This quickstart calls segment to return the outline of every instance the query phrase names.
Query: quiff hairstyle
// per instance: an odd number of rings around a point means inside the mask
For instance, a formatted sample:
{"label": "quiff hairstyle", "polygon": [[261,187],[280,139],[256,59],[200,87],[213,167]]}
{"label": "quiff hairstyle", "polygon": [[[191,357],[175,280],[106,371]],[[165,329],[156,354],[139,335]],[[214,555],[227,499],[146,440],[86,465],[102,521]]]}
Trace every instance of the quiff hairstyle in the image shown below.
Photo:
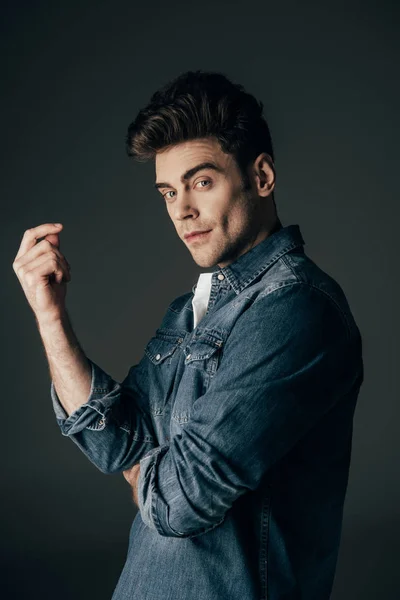
{"label": "quiff hairstyle", "polygon": [[244,189],[249,189],[250,184],[246,168],[262,152],[268,153],[274,163],[274,155],[269,127],[263,115],[263,103],[245,91],[242,85],[234,83],[221,73],[209,71],[197,70],[185,72],[168,82],[153,94],[147,106],[141,109],[133,122],[129,125],[126,137],[126,151],[129,156],[140,162],[144,162],[154,158],[157,152],[164,150],[178,143],[200,138],[216,137],[223,152],[232,154],[241,173]]}

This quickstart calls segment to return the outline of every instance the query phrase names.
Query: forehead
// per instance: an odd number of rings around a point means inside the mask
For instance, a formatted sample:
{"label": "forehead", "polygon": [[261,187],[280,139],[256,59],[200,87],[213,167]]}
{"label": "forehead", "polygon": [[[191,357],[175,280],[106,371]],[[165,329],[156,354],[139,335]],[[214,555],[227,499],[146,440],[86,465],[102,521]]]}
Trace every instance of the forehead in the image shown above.
{"label": "forehead", "polygon": [[215,162],[222,167],[227,169],[232,163],[232,155],[223,152],[217,139],[213,137],[182,142],[162,151],[158,152],[155,157],[155,167],[157,179],[167,175],[179,177],[185,170],[189,169],[199,163],[209,160]]}

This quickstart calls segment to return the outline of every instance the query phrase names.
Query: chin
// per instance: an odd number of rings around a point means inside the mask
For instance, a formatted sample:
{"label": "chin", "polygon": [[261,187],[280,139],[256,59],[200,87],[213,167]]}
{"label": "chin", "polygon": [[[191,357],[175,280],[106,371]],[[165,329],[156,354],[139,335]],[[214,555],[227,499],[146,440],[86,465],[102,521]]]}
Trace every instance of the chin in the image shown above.
{"label": "chin", "polygon": [[214,267],[217,263],[217,261],[210,259],[212,258],[202,257],[197,257],[192,254],[192,257],[195,262],[199,267],[206,268],[210,268]]}
{"label": "chin", "polygon": [[217,264],[214,262],[212,262],[204,260],[203,261],[201,260],[194,259],[196,263],[199,267],[206,268],[212,268]]}

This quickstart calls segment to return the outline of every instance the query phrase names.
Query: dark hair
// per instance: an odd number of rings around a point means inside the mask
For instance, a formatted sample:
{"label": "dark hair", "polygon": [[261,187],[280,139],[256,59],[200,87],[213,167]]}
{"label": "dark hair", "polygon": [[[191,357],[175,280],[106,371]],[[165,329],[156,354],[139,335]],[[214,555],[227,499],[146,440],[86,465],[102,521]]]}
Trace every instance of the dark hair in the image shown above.
{"label": "dark hair", "polygon": [[268,124],[262,115],[263,103],[256,100],[255,97],[245,91],[242,85],[234,83],[221,73],[198,70],[185,72],[163,86],[152,95],[149,104],[139,112],[135,120],[129,125],[126,140],[126,149],[129,156],[141,162],[154,158],[158,151],[184,141],[212,136],[217,138],[223,151],[233,155],[241,172],[245,190],[250,185],[246,170],[247,166],[262,152],[268,153],[274,162],[274,156]]}

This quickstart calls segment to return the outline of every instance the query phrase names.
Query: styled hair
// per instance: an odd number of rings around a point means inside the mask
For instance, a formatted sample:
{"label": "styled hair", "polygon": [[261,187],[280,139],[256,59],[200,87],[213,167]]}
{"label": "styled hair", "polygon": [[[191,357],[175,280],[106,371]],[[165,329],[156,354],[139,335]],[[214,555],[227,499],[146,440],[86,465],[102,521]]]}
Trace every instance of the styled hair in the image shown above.
{"label": "styled hair", "polygon": [[155,157],[156,153],[181,142],[213,136],[218,139],[222,151],[232,154],[241,173],[245,190],[250,184],[246,170],[249,164],[262,152],[268,153],[274,162],[274,153],[268,124],[262,115],[263,103],[245,91],[243,86],[229,80],[224,74],[210,71],[197,70],[185,72],[164,85],[152,95],[149,104],[140,110],[134,121],[129,125],[126,138],[126,149],[129,156],[140,162],[146,161]]}

